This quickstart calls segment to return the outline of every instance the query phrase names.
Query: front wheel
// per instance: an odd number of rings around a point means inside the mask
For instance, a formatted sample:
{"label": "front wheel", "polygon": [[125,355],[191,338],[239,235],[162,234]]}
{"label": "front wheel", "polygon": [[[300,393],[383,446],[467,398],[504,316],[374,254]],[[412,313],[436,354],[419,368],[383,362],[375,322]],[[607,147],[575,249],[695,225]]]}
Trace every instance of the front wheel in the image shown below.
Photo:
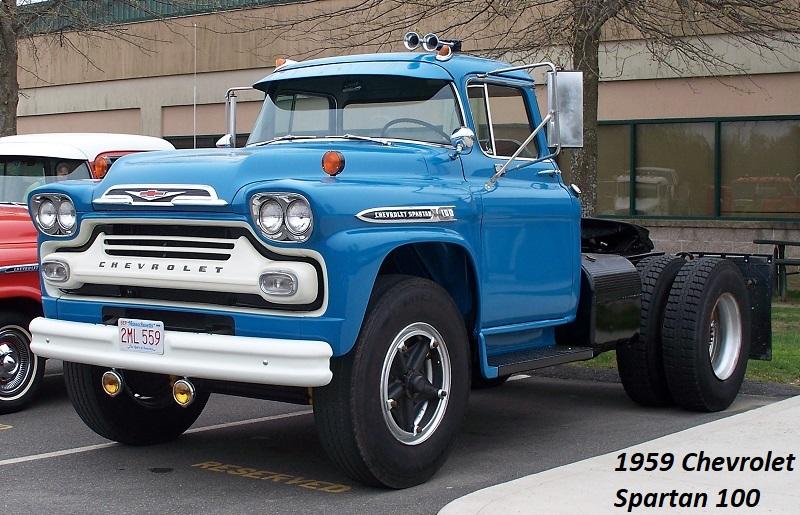
{"label": "front wheel", "polygon": [[37,394],[44,374],[45,360],[35,355],[30,348],[31,336],[27,328],[31,317],[23,315],[11,313],[9,314],[0,314],[0,414],[9,413],[20,410],[32,402]]}
{"label": "front wheel", "polygon": [[64,362],[64,378],[69,397],[80,418],[94,431],[105,438],[129,445],[146,445],[166,442],[175,439],[188,429],[200,415],[209,397],[207,392],[198,391],[195,400],[186,408],[178,406],[172,399],[171,376],[131,371],[120,371],[124,379],[124,391],[115,397],[110,397],[102,390],[101,381],[105,369],[95,366]]}
{"label": "front wheel", "polygon": [[315,419],[323,446],[334,461],[350,476],[365,483],[396,488],[408,487],[426,482],[444,462],[465,413],[470,388],[468,339],[461,315],[447,292],[435,283],[424,279],[389,276],[379,279],[355,347],[349,354],[332,360],[333,380],[329,385],[314,390]]}

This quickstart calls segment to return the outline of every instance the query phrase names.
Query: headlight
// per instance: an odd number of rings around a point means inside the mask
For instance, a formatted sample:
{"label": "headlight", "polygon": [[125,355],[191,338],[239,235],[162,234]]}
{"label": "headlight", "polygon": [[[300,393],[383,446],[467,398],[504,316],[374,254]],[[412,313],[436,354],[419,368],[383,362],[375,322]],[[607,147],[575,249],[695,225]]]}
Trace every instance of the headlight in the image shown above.
{"label": "headlight", "polygon": [[255,223],[264,235],[270,240],[284,242],[303,242],[309,238],[313,225],[313,214],[309,202],[300,194],[280,192],[281,193],[260,193],[253,196],[250,202],[251,214]]}
{"label": "headlight", "polygon": [[305,199],[295,199],[287,206],[286,213],[286,225],[288,230],[293,234],[297,236],[304,234],[310,228],[312,215],[310,207]]}
{"label": "headlight", "polygon": [[32,197],[31,202],[31,212],[35,214],[33,218],[35,224],[40,231],[48,235],[55,236],[67,236],[72,235],[75,231],[77,223],[77,219],[76,210],[74,204],[68,196],[61,194],[37,194]]}
{"label": "headlight", "polygon": [[57,220],[57,211],[53,202],[45,198],[38,207],[37,216],[37,220],[41,226],[45,231],[49,231],[53,229]]}
{"label": "headlight", "polygon": [[271,235],[279,233],[283,225],[284,217],[283,208],[277,200],[268,200],[262,204],[259,210],[259,216],[258,221],[259,225],[264,232]]}
{"label": "headlight", "polygon": [[73,203],[68,199],[64,199],[58,207],[58,223],[61,228],[67,231],[71,231],[74,227],[76,222],[76,212]]}

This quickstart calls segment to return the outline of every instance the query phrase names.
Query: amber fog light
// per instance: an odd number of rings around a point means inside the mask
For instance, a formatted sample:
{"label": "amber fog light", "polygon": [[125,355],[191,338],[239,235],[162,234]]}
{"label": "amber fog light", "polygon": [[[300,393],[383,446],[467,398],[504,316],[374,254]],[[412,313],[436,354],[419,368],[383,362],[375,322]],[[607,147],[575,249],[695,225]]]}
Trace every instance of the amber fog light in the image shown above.
{"label": "amber fog light", "polygon": [[44,261],[41,267],[42,273],[45,279],[51,282],[58,283],[63,283],[68,281],[70,277],[70,273],[69,266],[65,263],[57,261]]}
{"label": "amber fog light", "polygon": [[111,397],[115,397],[122,391],[123,383],[121,375],[115,371],[111,370],[112,371],[107,371],[102,375],[101,382],[104,392]]}
{"label": "amber fog light", "polygon": [[195,397],[195,388],[189,380],[185,379],[179,379],[173,385],[173,397],[176,403],[182,407],[188,407],[193,401]]}
{"label": "amber fog light", "polygon": [[265,294],[281,296],[290,296],[296,293],[298,285],[296,276],[288,272],[268,272],[261,275],[259,279],[260,288]]}

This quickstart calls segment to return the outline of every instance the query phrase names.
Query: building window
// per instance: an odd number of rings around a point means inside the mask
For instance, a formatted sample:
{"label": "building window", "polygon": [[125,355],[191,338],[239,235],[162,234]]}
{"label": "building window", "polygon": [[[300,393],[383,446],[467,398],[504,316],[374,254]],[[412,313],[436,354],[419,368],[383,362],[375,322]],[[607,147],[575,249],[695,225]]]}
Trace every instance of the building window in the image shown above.
{"label": "building window", "polygon": [[788,121],[749,121],[721,123],[721,216],[770,217],[787,217],[800,215],[800,120]]}
{"label": "building window", "polygon": [[661,124],[642,124],[636,126],[636,193],[635,214],[646,216],[714,216],[714,123],[665,123]]}
{"label": "building window", "polygon": [[[759,219],[796,218],[800,213],[800,129],[800,119],[759,119],[682,120],[665,122],[638,121],[601,123],[598,132],[598,156],[597,213],[608,216]],[[632,184],[635,189],[634,199],[629,195]]]}
{"label": "building window", "polygon": [[609,125],[599,127],[598,134],[598,166],[597,189],[597,213],[625,215],[629,214],[630,204],[630,144],[631,140],[630,133],[631,127],[627,125]]}

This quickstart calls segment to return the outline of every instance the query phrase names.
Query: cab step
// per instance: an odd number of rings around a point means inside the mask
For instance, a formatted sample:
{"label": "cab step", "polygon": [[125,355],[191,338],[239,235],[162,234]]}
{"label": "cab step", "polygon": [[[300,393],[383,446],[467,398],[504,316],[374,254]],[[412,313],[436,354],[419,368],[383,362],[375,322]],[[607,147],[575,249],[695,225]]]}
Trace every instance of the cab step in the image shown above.
{"label": "cab step", "polygon": [[590,347],[563,346],[558,345],[550,347],[531,349],[490,357],[487,364],[497,367],[500,376],[533,370],[566,363],[594,358],[594,350]]}

